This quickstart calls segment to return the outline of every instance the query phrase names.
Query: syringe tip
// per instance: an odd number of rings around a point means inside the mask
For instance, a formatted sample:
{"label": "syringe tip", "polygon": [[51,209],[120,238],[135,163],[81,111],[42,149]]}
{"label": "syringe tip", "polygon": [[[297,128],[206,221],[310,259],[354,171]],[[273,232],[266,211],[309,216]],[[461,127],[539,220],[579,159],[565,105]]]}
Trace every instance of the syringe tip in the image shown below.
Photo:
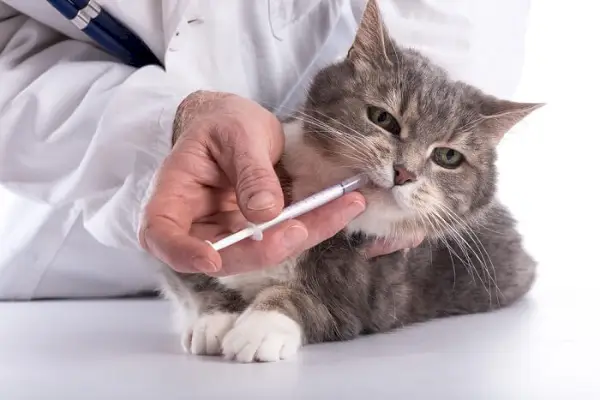
{"label": "syringe tip", "polygon": [[369,179],[365,173],[362,173],[347,179],[342,182],[341,184],[345,193],[347,193],[355,190],[361,187],[366,184],[369,180]]}

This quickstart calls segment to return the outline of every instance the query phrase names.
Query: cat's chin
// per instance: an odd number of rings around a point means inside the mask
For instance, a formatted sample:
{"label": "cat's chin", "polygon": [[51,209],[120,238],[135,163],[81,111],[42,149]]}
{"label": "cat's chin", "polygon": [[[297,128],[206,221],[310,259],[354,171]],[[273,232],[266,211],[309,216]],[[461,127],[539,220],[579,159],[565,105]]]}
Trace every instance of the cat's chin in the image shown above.
{"label": "cat's chin", "polygon": [[390,189],[385,189],[370,187],[366,187],[362,191],[367,201],[367,209],[347,226],[350,233],[361,233],[371,236],[383,238],[391,238],[404,236],[414,234],[416,227],[417,213],[408,205],[404,198],[400,198]]}
{"label": "cat's chin", "polygon": [[374,207],[382,207],[388,216],[395,216],[394,220],[403,220],[409,218],[414,218],[417,214],[414,210],[411,204],[411,197],[416,188],[415,184],[410,184],[402,186],[396,186],[384,179],[375,179],[369,176],[369,182],[364,186],[360,190],[366,198],[368,202]]}

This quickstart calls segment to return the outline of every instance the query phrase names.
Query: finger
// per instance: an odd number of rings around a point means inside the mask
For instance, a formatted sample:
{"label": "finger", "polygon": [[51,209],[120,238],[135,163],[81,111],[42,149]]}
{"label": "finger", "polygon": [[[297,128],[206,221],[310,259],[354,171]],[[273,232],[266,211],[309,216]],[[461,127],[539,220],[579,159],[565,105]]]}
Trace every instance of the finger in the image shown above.
{"label": "finger", "polygon": [[354,219],[364,211],[366,206],[365,199],[359,192],[352,192],[340,198],[298,218],[307,228],[310,234],[304,245],[306,249],[312,247],[333,236],[344,228]]}
{"label": "finger", "polygon": [[[152,195],[144,211],[148,215],[164,215],[177,222],[182,229],[187,231],[192,221],[199,217],[219,212],[231,194],[227,191],[208,188],[198,183],[197,178],[188,173],[171,167],[172,161],[165,161],[152,190]],[[172,153],[168,158],[173,157]]]}
{"label": "finger", "polygon": [[[179,272],[197,272],[206,270],[213,271],[220,267],[220,257],[209,245],[189,236],[190,227],[196,213],[194,204],[203,198],[195,192],[187,190],[182,182],[175,179],[168,179],[170,172],[166,169],[159,177],[153,191],[153,195],[144,210],[144,217],[139,236],[141,245],[152,255]],[[204,207],[206,211],[211,211],[210,207]]]}
{"label": "finger", "polygon": [[215,241],[226,235],[236,232],[245,228],[248,226],[248,222],[238,209],[237,211],[232,211],[222,212],[202,219],[193,223],[190,232],[192,236],[205,240]]}
{"label": "finger", "polygon": [[[277,216],[281,211],[284,205],[283,191],[273,166],[274,161],[279,158],[282,150],[283,143],[281,126],[273,124],[249,124],[245,126],[233,122],[225,125],[228,127],[216,130],[212,138],[214,149],[211,153],[214,158],[234,185],[240,210],[247,219],[255,223],[265,222]],[[269,128],[271,132],[264,132]]]}
{"label": "finger", "polygon": [[352,193],[341,198],[295,220],[290,220],[263,232],[263,241],[255,241],[248,239],[220,251],[223,267],[213,275],[224,275],[243,272],[277,265],[289,258],[331,237],[344,228],[347,224],[364,210],[365,206],[364,197],[357,193]]}
{"label": "finger", "polygon": [[418,246],[424,239],[424,234],[417,233],[412,236],[402,237],[404,238],[384,239],[376,240],[367,247],[366,252],[367,258],[373,258],[393,253],[405,249],[410,249]]}
{"label": "finger", "polygon": [[220,251],[223,267],[213,275],[218,276],[241,273],[271,267],[280,264],[291,255],[297,253],[308,236],[308,233],[305,226],[297,221],[293,220],[289,220],[273,228],[266,230],[261,241],[255,241],[249,238],[224,249]]}
{"label": "finger", "polygon": [[142,245],[152,254],[157,258],[178,272],[190,273],[195,272],[214,273],[221,268],[222,262],[221,257],[209,244],[202,240],[192,237],[186,232],[182,231],[181,227],[174,221],[166,217],[159,215],[154,215],[145,221],[140,234]]}

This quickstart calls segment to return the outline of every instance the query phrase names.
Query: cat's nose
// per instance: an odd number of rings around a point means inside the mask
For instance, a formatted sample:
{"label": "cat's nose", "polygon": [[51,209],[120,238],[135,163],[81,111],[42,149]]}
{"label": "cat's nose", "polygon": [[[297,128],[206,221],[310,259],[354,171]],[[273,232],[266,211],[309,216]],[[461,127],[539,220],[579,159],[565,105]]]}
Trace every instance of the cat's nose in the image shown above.
{"label": "cat's nose", "polygon": [[416,179],[416,175],[412,172],[408,170],[401,164],[395,164],[394,167],[395,174],[394,183],[398,186],[403,185],[407,183],[414,182]]}

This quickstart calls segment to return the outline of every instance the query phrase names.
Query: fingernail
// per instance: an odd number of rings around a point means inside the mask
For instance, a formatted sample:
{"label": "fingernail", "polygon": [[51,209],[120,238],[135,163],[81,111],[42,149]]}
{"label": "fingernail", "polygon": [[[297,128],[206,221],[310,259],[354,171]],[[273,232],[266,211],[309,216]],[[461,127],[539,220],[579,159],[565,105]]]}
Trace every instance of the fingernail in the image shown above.
{"label": "fingernail", "polygon": [[201,259],[195,260],[193,264],[195,269],[201,272],[214,272],[218,271],[218,267],[211,261],[208,259],[203,258]]}
{"label": "fingernail", "polygon": [[283,245],[288,248],[292,249],[297,248],[300,244],[306,240],[308,236],[308,232],[304,227],[295,225],[295,226],[290,227],[284,232],[283,239]]}
{"label": "fingernail", "polygon": [[364,202],[356,200],[357,201],[352,202],[349,207],[349,211],[355,216],[356,216],[360,214],[366,209],[366,205]]}
{"label": "fingernail", "polygon": [[256,194],[250,198],[247,204],[248,209],[255,211],[265,210],[274,207],[275,203],[275,198],[273,194],[267,191],[263,191]]}

